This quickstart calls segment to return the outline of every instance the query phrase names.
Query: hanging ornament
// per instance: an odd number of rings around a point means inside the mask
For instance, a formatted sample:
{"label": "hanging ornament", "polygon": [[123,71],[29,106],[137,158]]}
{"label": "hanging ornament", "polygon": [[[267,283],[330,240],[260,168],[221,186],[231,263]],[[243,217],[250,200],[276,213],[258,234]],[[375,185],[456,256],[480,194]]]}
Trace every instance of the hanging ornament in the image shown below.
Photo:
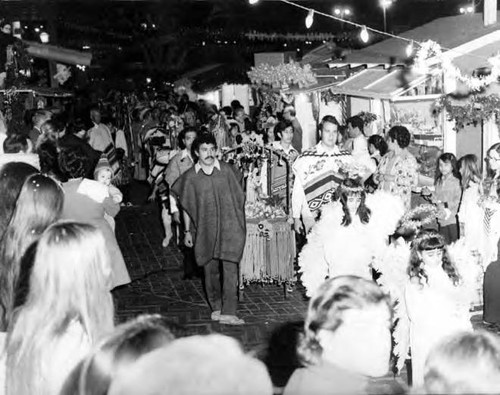
{"label": "hanging ornament", "polygon": [[360,39],[363,41],[361,42],[367,43],[369,40],[369,34],[366,27],[367,26],[363,26],[363,27],[360,33]]}
{"label": "hanging ornament", "polygon": [[407,57],[411,57],[413,53],[414,49],[414,43],[415,42],[411,41],[406,48],[406,55]]}
{"label": "hanging ornament", "polygon": [[307,29],[311,28],[312,25],[314,21],[314,10],[312,9],[310,9],[307,16],[305,20],[305,25]]}

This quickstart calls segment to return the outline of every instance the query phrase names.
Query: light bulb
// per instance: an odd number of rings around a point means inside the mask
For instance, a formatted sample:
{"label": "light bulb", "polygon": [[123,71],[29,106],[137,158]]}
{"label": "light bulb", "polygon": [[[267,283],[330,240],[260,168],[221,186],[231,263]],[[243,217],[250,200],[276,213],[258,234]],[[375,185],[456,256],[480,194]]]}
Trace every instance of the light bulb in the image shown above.
{"label": "light bulb", "polygon": [[350,16],[351,12],[349,9],[345,9],[344,14],[348,16],[349,14]]}
{"label": "light bulb", "polygon": [[335,15],[340,15],[341,14],[341,10],[337,8],[335,8],[334,11]]}
{"label": "light bulb", "polygon": [[473,13],[474,12],[474,8],[472,6],[468,6],[470,7],[467,7],[466,11],[469,13]]}
{"label": "light bulb", "polygon": [[261,0],[249,0],[249,4],[252,5],[258,4],[257,3]]}
{"label": "light bulb", "polygon": [[413,45],[413,41],[411,41],[406,48],[406,53],[407,57],[411,57],[411,56],[413,53],[414,48]]}
{"label": "light bulb", "polygon": [[365,43],[367,43],[369,40],[369,34],[367,30],[366,26],[363,26],[363,27],[360,33],[360,39]]}
{"label": "light bulb", "polygon": [[305,20],[305,25],[308,30],[312,25],[314,20],[314,10],[310,9],[307,16]]}

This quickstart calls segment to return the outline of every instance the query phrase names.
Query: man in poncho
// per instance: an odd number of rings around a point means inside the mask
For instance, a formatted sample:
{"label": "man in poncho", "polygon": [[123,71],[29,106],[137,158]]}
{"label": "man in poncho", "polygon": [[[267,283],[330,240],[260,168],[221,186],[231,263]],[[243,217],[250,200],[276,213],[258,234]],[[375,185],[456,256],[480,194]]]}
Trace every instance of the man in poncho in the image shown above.
{"label": "man in poncho", "polygon": [[[185,224],[185,247],[194,247],[196,263],[204,268],[206,293],[212,312],[211,318],[223,324],[238,325],[244,324],[244,321],[236,316],[238,277],[238,265],[241,259],[246,241],[245,202],[245,194],[241,184],[242,178],[241,174],[231,166],[217,160],[215,156],[217,147],[215,139],[211,134],[203,134],[193,142],[192,150],[197,158],[197,163],[177,180],[172,188],[172,192],[177,196],[182,207]],[[223,284],[221,291],[220,274],[220,267],[222,267]]]}

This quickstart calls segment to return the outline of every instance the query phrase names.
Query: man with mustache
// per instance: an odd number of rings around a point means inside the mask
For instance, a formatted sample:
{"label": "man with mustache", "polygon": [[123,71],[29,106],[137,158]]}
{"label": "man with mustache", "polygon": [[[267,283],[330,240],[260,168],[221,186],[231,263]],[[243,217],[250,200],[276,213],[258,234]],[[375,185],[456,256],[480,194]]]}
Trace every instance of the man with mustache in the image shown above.
{"label": "man with mustache", "polygon": [[[219,161],[216,157],[217,144],[213,135],[206,133],[196,138],[192,145],[192,151],[197,161],[195,165],[184,173],[172,186],[172,193],[176,195],[182,208],[185,225],[185,245],[190,248],[194,246],[195,258],[198,265],[203,267],[205,276],[205,285],[208,301],[212,310],[211,319],[222,324],[241,325],[245,322],[236,316],[238,279],[238,265],[241,259],[246,241],[245,200],[245,193],[242,186],[242,174],[230,165]],[[220,278],[222,273],[222,290]]]}

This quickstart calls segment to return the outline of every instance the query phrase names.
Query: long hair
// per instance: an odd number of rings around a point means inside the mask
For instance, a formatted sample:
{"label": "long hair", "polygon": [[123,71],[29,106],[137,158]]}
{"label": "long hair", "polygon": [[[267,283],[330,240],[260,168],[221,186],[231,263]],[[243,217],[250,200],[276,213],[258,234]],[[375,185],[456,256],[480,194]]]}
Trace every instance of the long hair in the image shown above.
{"label": "long hair", "polygon": [[442,183],[443,174],[441,172],[439,168],[439,162],[447,163],[451,164],[452,172],[452,174],[455,178],[460,179],[460,175],[458,171],[457,162],[457,160],[454,154],[450,153],[443,153],[438,159],[436,164],[435,179],[435,185],[438,185]]}
{"label": "long hair", "polygon": [[407,271],[410,279],[416,279],[421,285],[428,284],[428,276],[423,266],[423,262],[420,253],[423,251],[427,251],[439,249],[443,250],[442,261],[442,268],[456,287],[460,282],[460,278],[456,268],[448,255],[444,238],[436,230],[422,230],[412,242],[409,265]]}
{"label": "long hair", "polygon": [[469,154],[460,158],[458,162],[458,167],[460,171],[461,175],[461,185],[463,190],[469,188],[471,183],[481,184],[481,174],[479,170],[477,156],[473,154]]}
{"label": "long hair", "polygon": [[[497,196],[500,196],[500,182],[497,181],[500,177],[500,171],[497,172],[492,169],[490,165],[490,162],[488,160],[487,165],[487,177],[488,181],[492,181],[495,186],[496,184],[496,190]],[[496,143],[489,148],[487,152],[488,156],[490,152],[494,150],[495,151],[500,155],[500,143]]]}
{"label": "long hair", "polygon": [[14,322],[7,341],[7,369],[6,386],[8,395],[48,394],[51,379],[55,372],[49,369],[70,369],[74,366],[51,366],[50,361],[56,352],[67,351],[58,347],[71,325],[78,324],[82,329],[91,345],[113,329],[113,302],[109,289],[110,265],[104,237],[100,231],[91,225],[69,222],[62,222],[53,225],[46,230],[40,239],[30,280],[30,288],[25,304],[16,312]]}
{"label": "long hair", "polygon": [[377,306],[381,304],[386,304],[389,311],[391,310],[388,296],[384,294],[380,287],[373,282],[365,279],[354,276],[338,276],[323,283],[309,302],[308,310],[304,326],[304,331],[302,336],[299,341],[298,350],[299,356],[304,364],[309,365],[314,365],[320,363],[323,351],[318,338],[320,330],[325,329],[334,332],[342,325],[344,317],[344,312],[351,310],[360,310],[368,307]]}
{"label": "long hair", "polygon": [[347,205],[348,198],[351,196],[360,196],[360,203],[357,210],[355,214],[359,216],[361,223],[366,224],[370,221],[371,211],[365,204],[366,198],[366,194],[362,185],[359,181],[352,179],[347,179],[337,188],[337,197],[341,203],[344,214],[342,221],[342,225],[348,227],[352,222],[352,217]]}
{"label": "long hair", "polygon": [[158,348],[167,345],[176,338],[168,328],[163,317],[159,315],[142,315],[132,320],[116,327],[112,334],[103,339],[96,347],[75,369],[68,378],[60,395],[107,395],[112,379],[117,372],[127,368],[140,357]]}
{"label": "long hair", "polygon": [[37,240],[47,227],[56,221],[60,215],[63,204],[63,191],[53,179],[39,174],[35,174],[29,177],[24,183],[18,198],[14,212],[0,243],[0,305],[2,314],[0,322],[2,330],[6,329],[11,319],[14,303],[14,295],[20,273],[21,261],[31,244]]}
{"label": "long hair", "polygon": [[19,162],[9,162],[0,167],[0,189],[1,193],[0,206],[0,240],[1,240],[12,217],[19,194],[25,181],[30,175],[38,173],[38,170],[34,167],[28,164]]}

